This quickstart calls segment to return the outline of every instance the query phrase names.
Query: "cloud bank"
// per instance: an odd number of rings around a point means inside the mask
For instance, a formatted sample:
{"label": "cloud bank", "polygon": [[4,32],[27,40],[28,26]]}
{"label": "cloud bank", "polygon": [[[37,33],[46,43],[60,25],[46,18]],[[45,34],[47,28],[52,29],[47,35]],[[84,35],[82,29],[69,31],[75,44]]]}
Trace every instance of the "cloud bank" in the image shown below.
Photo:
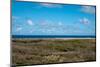
{"label": "cloud bank", "polygon": [[32,26],[33,25],[34,25],[32,20],[28,19],[27,21],[28,25]]}
{"label": "cloud bank", "polygon": [[95,7],[91,6],[82,6],[81,11],[86,13],[93,14],[96,12]]}
{"label": "cloud bank", "polygon": [[40,5],[44,6],[42,7],[54,8],[62,8],[62,5],[57,4],[45,3],[40,3]]}
{"label": "cloud bank", "polygon": [[81,23],[86,25],[90,23],[89,19],[85,17],[78,20],[81,22]]}

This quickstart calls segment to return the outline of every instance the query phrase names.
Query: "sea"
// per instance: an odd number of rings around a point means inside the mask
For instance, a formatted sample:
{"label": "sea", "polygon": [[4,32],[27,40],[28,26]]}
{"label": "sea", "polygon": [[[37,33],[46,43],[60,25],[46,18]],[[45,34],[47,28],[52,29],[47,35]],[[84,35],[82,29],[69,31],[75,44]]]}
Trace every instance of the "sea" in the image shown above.
{"label": "sea", "polygon": [[96,36],[92,35],[93,36],[89,35],[81,35],[83,36],[77,35],[13,35],[10,37],[15,38],[96,38]]}

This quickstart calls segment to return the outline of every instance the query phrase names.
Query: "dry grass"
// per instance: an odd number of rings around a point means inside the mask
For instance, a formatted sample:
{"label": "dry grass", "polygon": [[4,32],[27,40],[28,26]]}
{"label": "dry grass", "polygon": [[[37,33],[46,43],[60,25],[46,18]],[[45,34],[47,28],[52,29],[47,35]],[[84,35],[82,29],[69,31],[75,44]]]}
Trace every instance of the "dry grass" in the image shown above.
{"label": "dry grass", "polygon": [[13,39],[12,42],[12,63],[15,65],[20,65],[35,64],[41,64],[56,63],[71,62],[89,61],[95,61],[96,59],[96,48],[95,39],[84,39],[68,40],[63,40],[55,39],[51,40],[47,39],[49,40],[43,39],[44,40],[40,39],[28,39],[30,40],[26,39]]}

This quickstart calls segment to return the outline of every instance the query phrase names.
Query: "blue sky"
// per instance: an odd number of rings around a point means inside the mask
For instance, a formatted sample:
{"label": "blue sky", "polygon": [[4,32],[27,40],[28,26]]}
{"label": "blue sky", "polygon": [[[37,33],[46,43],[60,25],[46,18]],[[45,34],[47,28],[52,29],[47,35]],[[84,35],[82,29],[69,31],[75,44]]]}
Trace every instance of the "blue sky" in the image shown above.
{"label": "blue sky", "polygon": [[13,0],[12,5],[12,34],[15,35],[93,35],[94,37],[95,33],[95,7],[93,6],[74,5],[70,5],[66,4],[67,5],[61,4],[57,4],[45,3],[23,2],[16,2]]}

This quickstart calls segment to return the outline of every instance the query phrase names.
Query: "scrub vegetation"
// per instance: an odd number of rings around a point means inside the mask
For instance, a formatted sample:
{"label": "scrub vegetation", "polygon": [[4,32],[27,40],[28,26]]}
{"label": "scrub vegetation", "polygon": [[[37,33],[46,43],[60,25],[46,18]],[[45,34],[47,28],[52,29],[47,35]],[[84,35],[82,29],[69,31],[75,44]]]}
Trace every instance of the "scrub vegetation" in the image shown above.
{"label": "scrub vegetation", "polygon": [[14,39],[13,37],[12,42],[12,64],[15,65],[23,65],[38,64],[44,64],[59,63],[63,63],[67,62],[65,63],[74,62],[80,62],[95,61],[96,59],[96,43],[95,39],[26,39],[28,38],[24,39],[19,38],[15,39],[17,38]]}

